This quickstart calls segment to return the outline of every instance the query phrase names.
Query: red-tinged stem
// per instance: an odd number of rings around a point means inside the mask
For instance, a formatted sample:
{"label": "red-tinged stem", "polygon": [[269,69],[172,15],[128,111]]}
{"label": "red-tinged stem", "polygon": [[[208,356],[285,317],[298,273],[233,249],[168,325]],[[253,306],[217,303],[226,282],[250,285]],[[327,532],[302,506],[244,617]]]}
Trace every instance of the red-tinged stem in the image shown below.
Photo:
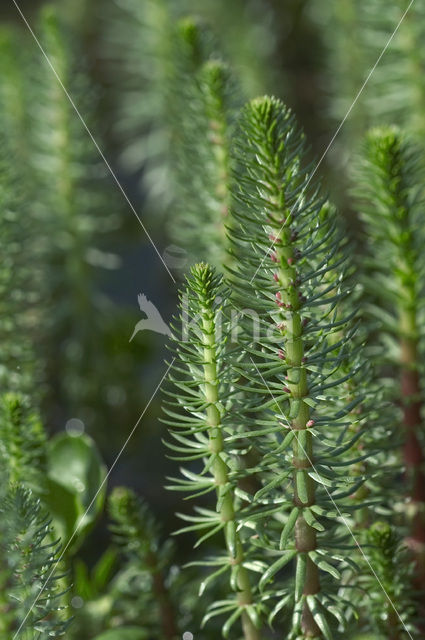
{"label": "red-tinged stem", "polygon": [[[419,438],[419,431],[422,426],[421,412],[422,408],[421,389],[418,367],[419,358],[418,349],[418,339],[414,337],[403,337],[401,343],[401,387],[403,410],[404,444],[403,452],[410,499],[413,513],[410,525],[410,535],[411,547],[416,556],[417,566],[417,586],[425,590],[425,479],[424,466],[425,458]],[[405,319],[412,322],[411,314]]]}
{"label": "red-tinged stem", "polygon": [[175,612],[169,596],[168,590],[165,584],[163,573],[158,568],[158,561],[154,552],[150,552],[147,557],[147,563],[151,571],[153,585],[153,592],[158,604],[160,613],[162,636],[165,640],[175,640],[179,637],[175,619]]}

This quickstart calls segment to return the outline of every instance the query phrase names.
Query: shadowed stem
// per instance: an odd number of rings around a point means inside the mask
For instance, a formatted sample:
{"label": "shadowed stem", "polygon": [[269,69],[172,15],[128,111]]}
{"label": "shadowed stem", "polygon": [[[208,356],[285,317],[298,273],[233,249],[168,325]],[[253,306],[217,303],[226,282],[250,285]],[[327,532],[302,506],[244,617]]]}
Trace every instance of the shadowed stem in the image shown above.
{"label": "shadowed stem", "polygon": [[146,561],[151,573],[153,588],[153,593],[158,604],[159,608],[162,633],[164,640],[175,640],[179,637],[175,617],[175,611],[170,599],[168,590],[165,584],[163,573],[158,567],[158,560],[154,552],[150,551],[147,556]]}
{"label": "shadowed stem", "polygon": [[403,410],[404,444],[403,452],[407,478],[409,495],[411,502],[413,515],[410,524],[411,546],[416,556],[418,573],[417,578],[418,586],[425,589],[425,492],[424,455],[419,437],[419,431],[422,426],[421,412],[422,408],[420,379],[418,370],[419,360],[416,314],[412,311],[406,310],[401,315],[401,323],[403,331],[403,336],[401,340],[401,387]]}

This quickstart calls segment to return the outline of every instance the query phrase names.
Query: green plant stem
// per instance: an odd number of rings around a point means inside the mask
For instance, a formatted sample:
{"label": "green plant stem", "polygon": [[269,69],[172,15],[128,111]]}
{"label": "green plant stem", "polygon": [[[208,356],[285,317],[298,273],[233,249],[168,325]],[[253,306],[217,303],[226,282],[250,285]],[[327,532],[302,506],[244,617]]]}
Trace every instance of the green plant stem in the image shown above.
{"label": "green plant stem", "polygon": [[425,117],[424,113],[425,101],[425,90],[424,69],[422,56],[423,52],[420,35],[418,33],[418,20],[421,21],[421,16],[410,11],[406,14],[404,28],[400,35],[402,39],[402,47],[407,64],[407,73],[405,79],[406,86],[410,86],[411,90],[411,99],[413,103],[413,107],[411,113],[411,121],[407,125],[423,140],[425,136]]}
{"label": "green plant stem", "polygon": [[[233,567],[238,566],[237,581],[238,591],[237,596],[238,602],[241,607],[252,604],[252,593],[248,573],[243,565],[244,559],[243,549],[240,537],[236,530],[234,498],[234,493],[230,486],[229,479],[229,468],[223,457],[223,438],[221,424],[221,415],[218,406],[219,401],[215,336],[215,325],[213,311],[208,307],[202,307],[202,321],[204,340],[204,359],[205,395],[208,403],[207,412],[210,451],[215,457],[212,469],[217,490],[218,502],[217,507],[220,513],[221,519],[225,526],[225,540],[230,563]],[[260,640],[260,635],[247,613],[243,610],[242,617],[242,625],[245,640]]]}
{"label": "green plant stem", "polygon": [[422,409],[420,380],[418,371],[419,363],[417,316],[414,309],[405,309],[400,312],[401,334],[401,388],[403,408],[403,423],[405,435],[404,450],[403,450],[409,489],[409,493],[413,508],[413,515],[411,523],[411,537],[417,558],[419,572],[418,581],[425,589],[425,559],[424,555],[425,541],[425,478],[423,468],[425,460],[418,434],[422,424],[421,413]]}
{"label": "green plant stem", "polygon": [[[290,415],[292,419],[291,428],[296,431],[293,447],[294,504],[302,509],[315,503],[315,482],[308,474],[312,467],[313,451],[312,436],[309,430],[310,408],[303,400],[308,394],[307,371],[303,363],[304,353],[303,336],[303,325],[299,311],[300,301],[297,285],[297,275],[294,252],[291,246],[291,232],[288,226],[281,227],[276,236],[276,254],[278,265],[278,280],[281,285],[279,305],[287,309],[286,324],[281,330],[286,352],[287,374],[287,384],[290,394]],[[319,569],[312,561],[307,553],[316,549],[316,531],[305,520],[301,512],[295,524],[295,543],[297,551],[297,569],[306,561],[303,595],[316,595],[320,589]],[[305,602],[302,619],[302,629],[306,637],[320,637],[321,633],[306,602]]]}
{"label": "green plant stem", "polygon": [[220,217],[218,221],[223,238],[223,242],[227,244],[226,234],[223,220],[228,218],[231,196],[230,182],[231,178],[230,163],[228,121],[229,114],[224,93],[226,89],[228,72],[224,65],[217,61],[208,61],[202,70],[205,79],[203,85],[206,112],[208,120],[209,138],[216,171],[216,179],[215,192],[220,210]]}

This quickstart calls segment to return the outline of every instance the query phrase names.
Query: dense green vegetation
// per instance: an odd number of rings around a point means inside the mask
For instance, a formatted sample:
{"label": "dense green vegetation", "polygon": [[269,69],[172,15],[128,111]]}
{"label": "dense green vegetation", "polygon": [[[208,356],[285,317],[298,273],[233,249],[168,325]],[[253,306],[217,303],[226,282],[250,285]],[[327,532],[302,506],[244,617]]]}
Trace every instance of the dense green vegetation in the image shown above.
{"label": "dense green vegetation", "polygon": [[41,640],[63,636],[80,640],[274,640],[370,640],[420,638],[425,630],[425,468],[423,367],[425,279],[423,253],[425,221],[424,106],[425,13],[421,5],[400,0],[390,2],[239,0],[81,0],[3,7],[0,34],[0,309],[0,631],[4,640]]}

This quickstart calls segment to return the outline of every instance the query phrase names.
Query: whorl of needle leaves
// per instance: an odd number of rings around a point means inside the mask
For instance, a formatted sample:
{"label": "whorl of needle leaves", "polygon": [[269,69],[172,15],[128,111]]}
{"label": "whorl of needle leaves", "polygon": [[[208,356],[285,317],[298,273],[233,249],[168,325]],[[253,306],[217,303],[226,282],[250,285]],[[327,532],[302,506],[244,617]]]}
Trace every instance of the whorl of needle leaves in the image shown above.
{"label": "whorl of needle leaves", "polygon": [[179,6],[167,7],[167,2],[146,0],[141,3],[130,0],[124,0],[113,22],[113,31],[107,33],[108,44],[105,53],[112,61],[112,68],[117,70],[117,80],[121,88],[120,94],[122,114],[118,112],[117,133],[126,146],[123,159],[131,169],[142,170],[144,187],[152,197],[150,204],[167,211],[170,236],[179,246],[188,252],[190,261],[205,260],[218,266],[226,255],[224,225],[227,220],[230,194],[230,130],[240,103],[239,91],[226,64],[222,61],[215,38],[202,21],[189,17],[179,18]]}
{"label": "whorl of needle leaves", "polygon": [[40,257],[35,238],[37,230],[33,215],[33,205],[27,205],[31,202],[29,174],[26,170],[28,146],[28,122],[25,114],[27,92],[21,67],[26,59],[21,45],[17,45],[15,31],[3,27],[0,31],[0,116],[2,124],[0,139],[0,231],[2,254],[2,262],[0,270],[0,297],[2,301],[0,317],[0,382],[3,391],[20,391],[39,393],[39,366],[34,362],[35,320],[37,316],[40,296]]}
{"label": "whorl of needle leaves", "polygon": [[238,480],[246,473],[237,465],[237,450],[230,437],[235,433],[237,422],[232,409],[232,395],[231,374],[226,357],[226,332],[223,328],[222,303],[228,296],[221,277],[207,264],[198,264],[193,267],[181,300],[181,314],[182,328],[177,328],[177,320],[173,327],[174,333],[173,350],[175,355],[169,377],[173,387],[166,392],[170,399],[165,405],[165,423],[169,425],[173,441],[166,443],[173,453],[172,458],[188,464],[180,469],[183,477],[174,479],[168,489],[188,492],[191,499],[210,493],[215,493],[215,509],[195,507],[195,514],[178,514],[190,524],[178,532],[195,532],[200,535],[195,548],[220,531],[224,533],[224,548],[213,557],[190,564],[215,568],[213,572],[201,583],[200,594],[214,580],[229,575],[226,600],[214,602],[204,619],[204,623],[216,616],[227,616],[222,628],[223,637],[228,637],[231,627],[240,619],[245,639],[259,640],[261,605],[251,572],[263,572],[266,565],[255,558],[248,530],[238,528],[245,493],[238,488]]}
{"label": "whorl of needle leaves", "polygon": [[[405,518],[417,554],[418,584],[425,590],[425,569],[421,559],[424,537],[425,515],[425,486],[424,465],[425,453],[422,440],[423,422],[423,386],[424,292],[425,261],[422,256],[425,237],[424,192],[423,180],[425,167],[422,151],[395,127],[385,127],[373,130],[368,134],[357,172],[356,192],[369,243],[369,250],[364,259],[367,266],[365,285],[368,311],[377,319],[378,337],[381,344],[381,362],[391,365],[387,387],[393,404],[395,399],[399,400],[393,410],[397,429],[403,441],[403,454],[406,478],[404,490],[408,493],[411,513],[405,512]],[[381,368],[381,379],[385,376]]]}
{"label": "whorl of needle leaves", "polygon": [[[133,491],[124,487],[117,487],[111,493],[108,504],[112,522],[110,526],[114,540],[127,563],[118,581],[124,586],[123,594],[127,594],[127,598],[118,597],[114,605],[122,610],[123,619],[129,615],[130,619],[142,625],[150,637],[159,637],[165,640],[174,640],[178,635],[173,593],[174,583],[171,570],[175,548],[171,540],[162,541],[160,528],[148,507]],[[131,584],[138,586],[132,588]]]}
{"label": "whorl of needle leaves", "polygon": [[21,394],[9,392],[0,397],[0,453],[3,465],[8,469],[9,476],[11,483],[22,483],[38,493],[42,492],[45,482],[46,460],[46,437],[40,417],[32,408],[28,399]]}
{"label": "whorl of needle leaves", "polygon": [[173,238],[197,260],[202,259],[216,266],[223,264],[226,260],[226,235],[225,228],[229,223],[229,214],[232,177],[230,151],[232,133],[239,100],[239,91],[226,64],[216,57],[203,61],[188,88],[185,104],[186,117],[180,144],[176,175],[176,210],[170,220],[170,231]]}
{"label": "whorl of needle leaves", "polygon": [[53,539],[50,523],[42,508],[39,500],[35,498],[30,490],[17,486],[12,486],[6,490],[2,489],[0,500],[0,549],[2,558],[0,615],[0,630],[4,639],[11,640],[16,637],[29,638],[41,640],[63,636],[68,625],[66,621],[68,617],[61,590],[61,577],[55,567],[59,552],[58,542]]}
{"label": "whorl of needle leaves", "polygon": [[[355,193],[360,211],[369,237],[373,243],[365,257],[367,269],[365,284],[372,307],[368,307],[384,326],[385,333],[399,337],[411,333],[409,337],[417,339],[422,323],[418,322],[422,311],[420,300],[424,293],[425,261],[423,257],[423,247],[425,239],[423,207],[424,199],[423,177],[425,173],[425,166],[420,149],[395,126],[372,129],[367,135],[362,154],[357,164]],[[396,343],[387,341],[387,352],[393,360],[398,359]],[[416,328],[405,326],[408,320],[415,319]],[[402,321],[403,310],[407,318]]]}
{"label": "whorl of needle leaves", "polygon": [[[262,453],[261,464],[263,486],[251,502],[251,512],[254,518],[263,500],[268,506],[266,516],[255,520],[260,545],[275,556],[259,583],[263,590],[284,566],[295,559],[295,583],[284,588],[270,619],[282,611],[293,611],[290,638],[300,634],[333,637],[332,627],[350,618],[350,604],[343,594],[336,595],[340,584],[340,571],[346,568],[358,569],[352,559],[348,530],[338,517],[359,508],[349,497],[365,482],[365,475],[351,475],[349,467],[371,455],[354,448],[364,432],[366,416],[352,411],[365,397],[362,381],[362,360],[350,353],[353,334],[352,311],[344,311],[348,290],[346,282],[346,255],[334,210],[310,183],[309,168],[303,166],[305,160],[304,137],[298,130],[292,113],[278,99],[266,97],[251,101],[243,111],[234,153],[238,187],[235,191],[231,240],[235,267],[230,270],[235,303],[240,309],[248,305],[260,315],[260,338],[256,344],[250,338],[252,329],[249,317],[244,321],[246,358],[234,367],[240,372],[245,397],[243,438],[251,439]],[[279,587],[272,584],[267,594],[272,598]]]}
{"label": "whorl of needle leaves", "polygon": [[[146,566],[148,570],[153,570],[148,561],[155,557],[155,566],[161,563],[161,568],[167,567],[167,563],[172,555],[173,547],[169,542],[165,545],[160,545],[160,532],[158,524],[146,504],[142,502],[132,490],[124,487],[117,487],[112,492],[109,498],[109,511],[112,521],[111,528],[114,538],[120,549],[128,558],[136,558],[142,566]],[[163,559],[159,563],[159,551]]]}
{"label": "whorl of needle leaves", "polygon": [[417,617],[417,608],[414,601],[415,595],[411,587],[412,577],[415,570],[407,548],[393,526],[384,521],[375,521],[366,532],[365,539],[367,555],[375,573],[371,575],[367,568],[361,578],[362,587],[369,595],[370,601],[369,605],[370,617],[376,633],[389,634],[402,638],[406,636],[407,631],[412,638],[418,637],[419,630],[415,626],[414,621]]}
{"label": "whorl of needle leaves", "polygon": [[367,88],[347,121],[343,135],[351,134],[351,140],[354,144],[368,127],[397,122],[404,129],[414,134],[423,147],[425,132],[425,84],[423,70],[425,59],[425,7],[423,3],[406,0],[397,0],[389,4],[384,0],[371,0],[367,3],[354,0],[333,0],[326,4],[326,10],[331,9],[329,19],[321,26],[330,57],[328,68],[330,84],[333,90],[331,110],[339,122],[346,114],[370,70],[386,47],[385,53],[368,79]]}

